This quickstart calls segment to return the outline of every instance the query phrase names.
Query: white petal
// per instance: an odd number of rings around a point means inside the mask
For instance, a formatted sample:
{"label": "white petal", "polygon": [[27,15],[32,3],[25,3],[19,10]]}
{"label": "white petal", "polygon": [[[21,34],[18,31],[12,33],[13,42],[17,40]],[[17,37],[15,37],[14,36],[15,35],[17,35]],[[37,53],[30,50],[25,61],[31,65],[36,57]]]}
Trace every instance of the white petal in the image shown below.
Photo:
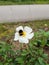
{"label": "white petal", "polygon": [[25,43],[25,44],[29,43],[29,40],[27,38],[21,37],[19,39],[20,44],[21,43]]}
{"label": "white petal", "polygon": [[32,32],[32,28],[31,28],[27,26],[25,26],[24,29],[24,31],[28,32],[26,33],[31,33]]}
{"label": "white petal", "polygon": [[27,40],[28,39],[32,39],[34,35],[34,33],[30,33],[26,35]]}
{"label": "white petal", "polygon": [[16,28],[16,31],[23,30],[23,26],[20,26]]}
{"label": "white petal", "polygon": [[17,31],[15,34],[14,41],[17,41],[19,39],[19,35]]}

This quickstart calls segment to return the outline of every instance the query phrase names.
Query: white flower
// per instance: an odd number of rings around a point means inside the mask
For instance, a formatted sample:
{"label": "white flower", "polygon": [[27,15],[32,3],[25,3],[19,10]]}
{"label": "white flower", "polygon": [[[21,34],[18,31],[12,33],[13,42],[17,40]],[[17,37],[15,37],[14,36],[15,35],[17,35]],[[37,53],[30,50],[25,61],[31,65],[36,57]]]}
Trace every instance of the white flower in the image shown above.
{"label": "white flower", "polygon": [[26,25],[23,29],[23,26],[20,26],[16,28],[16,33],[15,34],[14,41],[20,40],[18,41],[21,43],[27,43],[25,44],[29,43],[29,39],[33,39],[32,38],[34,35],[34,33],[33,33],[31,28],[27,26]]}

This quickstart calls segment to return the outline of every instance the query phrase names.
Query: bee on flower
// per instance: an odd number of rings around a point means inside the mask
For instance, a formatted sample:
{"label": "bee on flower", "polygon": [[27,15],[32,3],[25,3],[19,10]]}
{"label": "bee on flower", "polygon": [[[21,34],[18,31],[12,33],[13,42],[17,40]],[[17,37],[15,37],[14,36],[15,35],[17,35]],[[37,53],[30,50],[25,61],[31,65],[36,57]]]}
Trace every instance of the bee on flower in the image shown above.
{"label": "bee on flower", "polygon": [[33,29],[27,26],[23,27],[24,26],[20,26],[16,28],[16,32],[14,37],[14,41],[18,41],[17,40],[21,43],[27,43],[25,44],[29,43],[29,40],[33,38],[34,34],[33,30],[31,30]]}

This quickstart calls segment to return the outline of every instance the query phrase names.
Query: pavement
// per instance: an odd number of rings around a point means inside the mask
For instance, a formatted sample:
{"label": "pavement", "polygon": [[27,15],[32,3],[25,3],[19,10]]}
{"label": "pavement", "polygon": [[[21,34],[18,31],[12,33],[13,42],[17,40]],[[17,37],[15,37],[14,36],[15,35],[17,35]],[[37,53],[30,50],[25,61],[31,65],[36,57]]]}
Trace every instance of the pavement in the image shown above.
{"label": "pavement", "polygon": [[18,22],[22,21],[23,22],[27,21],[36,20],[49,19],[49,5],[6,5],[8,6],[4,5],[6,6],[0,6],[0,23],[7,22]]}

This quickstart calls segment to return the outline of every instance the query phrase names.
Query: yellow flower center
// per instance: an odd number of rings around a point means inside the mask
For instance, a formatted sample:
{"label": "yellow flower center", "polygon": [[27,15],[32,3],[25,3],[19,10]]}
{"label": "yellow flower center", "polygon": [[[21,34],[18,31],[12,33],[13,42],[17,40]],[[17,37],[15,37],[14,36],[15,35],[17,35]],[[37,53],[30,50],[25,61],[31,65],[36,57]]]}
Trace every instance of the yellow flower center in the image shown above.
{"label": "yellow flower center", "polygon": [[26,32],[23,32],[23,35],[21,36],[25,37],[26,36]]}

